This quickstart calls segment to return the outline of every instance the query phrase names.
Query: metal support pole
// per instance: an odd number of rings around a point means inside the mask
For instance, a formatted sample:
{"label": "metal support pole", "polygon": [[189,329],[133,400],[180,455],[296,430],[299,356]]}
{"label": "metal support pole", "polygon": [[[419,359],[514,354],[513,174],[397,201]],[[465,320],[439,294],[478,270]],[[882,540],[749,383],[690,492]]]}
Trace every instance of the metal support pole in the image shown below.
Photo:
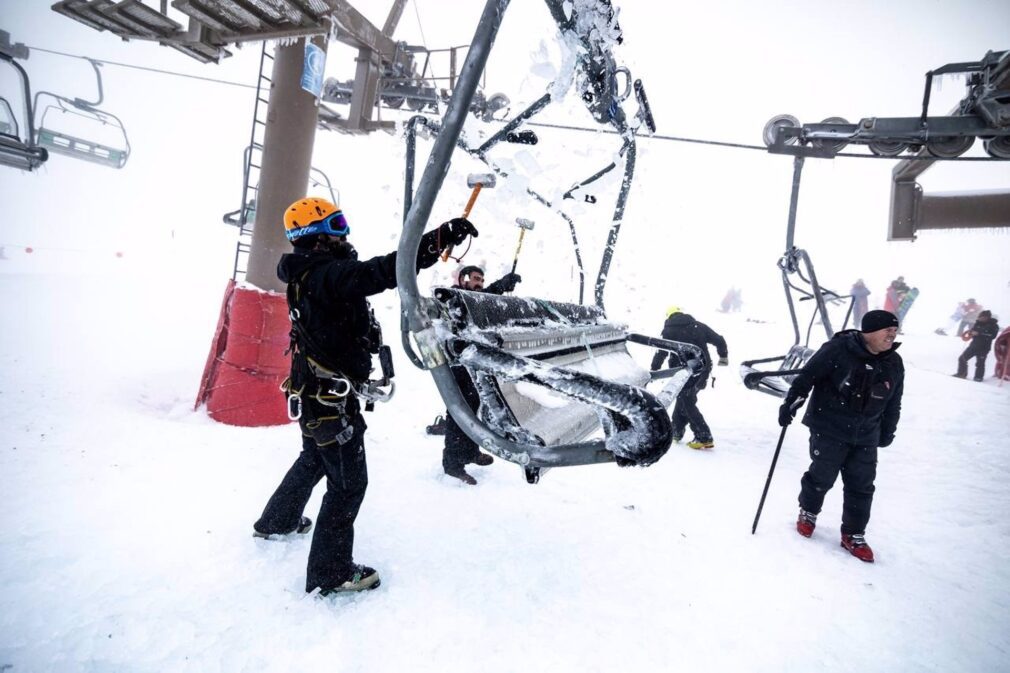
{"label": "metal support pole", "polygon": [[397,283],[400,294],[403,322],[415,336],[422,359],[430,371],[450,413],[467,435],[496,455],[502,455],[510,443],[495,437],[478,421],[460,392],[448,365],[430,318],[424,313],[416,277],[416,258],[418,247],[435,199],[447,173],[456,144],[509,0],[487,0],[444,118],[441,131],[436,139],[405,223],[398,248],[397,263]]}
{"label": "metal support pole", "polygon": [[620,229],[636,163],[636,145],[634,136],[623,121],[619,122],[618,132],[626,134],[625,143],[625,172],[613,217],[613,223],[608,236],[595,286],[595,302],[598,307],[604,309],[604,301],[603,297],[610,265]]}
{"label": "metal support pole", "polygon": [[795,225],[801,176],[805,158],[796,154],[794,157],[794,169],[788,219],[786,248],[787,254],[793,250],[794,244]]}
{"label": "metal support pole", "polygon": [[[284,284],[276,277],[276,266],[280,255],[291,250],[282,225],[284,209],[291,203],[306,194],[318,113],[316,98],[300,86],[304,58],[305,38],[291,44],[278,47],[276,51],[265,132],[257,211],[250,252],[246,280],[260,289],[284,292]],[[326,50],[326,37],[320,36],[312,38],[314,44]]]}
{"label": "metal support pole", "polygon": [[817,280],[816,274],[809,256],[804,249],[797,252],[808,270],[809,280],[813,290],[813,296],[826,333],[827,339],[831,339],[834,334],[824,297],[824,293]]}

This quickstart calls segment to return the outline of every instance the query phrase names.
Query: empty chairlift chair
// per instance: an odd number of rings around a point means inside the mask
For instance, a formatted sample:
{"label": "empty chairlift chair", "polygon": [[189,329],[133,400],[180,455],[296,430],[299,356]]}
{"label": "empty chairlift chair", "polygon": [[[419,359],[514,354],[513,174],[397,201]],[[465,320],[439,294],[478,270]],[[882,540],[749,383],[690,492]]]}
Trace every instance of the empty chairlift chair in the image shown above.
{"label": "empty chairlift chair", "polygon": [[[0,164],[23,170],[31,171],[45,162],[49,156],[47,150],[34,144],[34,136],[31,93],[29,79],[25,70],[15,61],[15,57],[22,58],[27,57],[27,48],[20,44],[11,46],[6,33],[0,30],[0,62],[6,63],[15,70],[20,86],[17,96],[10,96],[10,100],[0,95]],[[19,124],[15,108],[19,103],[25,111],[24,126]]]}
{"label": "empty chairlift chair", "polygon": [[34,107],[37,118],[36,144],[52,152],[114,168],[122,168],[127,162],[131,149],[125,128],[119,118],[112,114],[98,109],[104,98],[99,63],[89,60],[96,73],[98,88],[98,100],[93,102],[77,98],[72,99],[50,92],[41,91],[35,95]]}

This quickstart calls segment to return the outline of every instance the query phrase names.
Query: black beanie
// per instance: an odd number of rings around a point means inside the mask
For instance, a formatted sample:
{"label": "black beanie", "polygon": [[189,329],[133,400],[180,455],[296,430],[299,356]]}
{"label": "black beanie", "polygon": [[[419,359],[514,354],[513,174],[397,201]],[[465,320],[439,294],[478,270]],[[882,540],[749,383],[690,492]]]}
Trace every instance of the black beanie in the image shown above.
{"label": "black beanie", "polygon": [[464,267],[457,273],[457,281],[459,285],[462,285],[465,277],[474,272],[484,273],[483,269],[479,266],[473,265],[469,265]]}
{"label": "black beanie", "polygon": [[883,310],[874,310],[866,313],[862,318],[861,333],[868,333],[892,327],[899,327],[899,322],[897,318],[893,313]]}

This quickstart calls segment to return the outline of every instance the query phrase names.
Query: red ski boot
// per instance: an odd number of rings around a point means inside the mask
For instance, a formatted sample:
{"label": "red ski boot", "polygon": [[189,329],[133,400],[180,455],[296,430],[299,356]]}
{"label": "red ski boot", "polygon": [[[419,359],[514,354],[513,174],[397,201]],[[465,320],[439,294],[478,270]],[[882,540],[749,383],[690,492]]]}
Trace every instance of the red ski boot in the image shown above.
{"label": "red ski boot", "polygon": [[817,515],[801,508],[798,517],[796,524],[797,533],[805,537],[810,538],[815,530]]}
{"label": "red ski boot", "polygon": [[841,534],[841,546],[847,550],[854,556],[862,561],[869,563],[874,563],[874,555],[872,549],[866,542],[863,534],[851,534],[853,535]]}

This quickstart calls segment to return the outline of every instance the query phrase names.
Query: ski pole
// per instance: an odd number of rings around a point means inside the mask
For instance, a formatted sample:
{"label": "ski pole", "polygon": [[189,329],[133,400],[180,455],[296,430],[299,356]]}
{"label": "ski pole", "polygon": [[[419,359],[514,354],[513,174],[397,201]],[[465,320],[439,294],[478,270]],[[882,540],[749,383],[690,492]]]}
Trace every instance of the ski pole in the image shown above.
{"label": "ski pole", "polygon": [[[773,475],[788,426],[787,424],[782,429],[773,457],[773,458],[759,504],[752,526],[752,534],[755,534],[756,530],[771,481]],[[790,407],[791,411],[795,414],[796,410],[805,402],[805,398],[798,398]]]}
{"label": "ski pole", "polygon": [[788,426],[782,428],[773,458],[755,517],[752,526],[752,534],[755,534],[756,530],[763,507],[781,448]]}

